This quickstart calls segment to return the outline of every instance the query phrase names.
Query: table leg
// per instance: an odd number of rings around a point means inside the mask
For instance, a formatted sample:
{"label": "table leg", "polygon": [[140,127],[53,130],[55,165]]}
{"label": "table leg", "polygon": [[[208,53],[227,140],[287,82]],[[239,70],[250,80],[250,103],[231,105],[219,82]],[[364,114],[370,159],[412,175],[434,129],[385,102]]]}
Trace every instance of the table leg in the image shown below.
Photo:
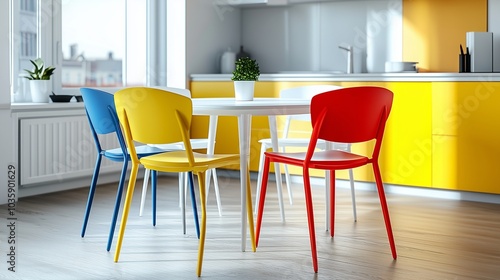
{"label": "table leg", "polygon": [[[282,180],[279,163],[275,163],[275,175],[277,188],[277,192],[279,205],[281,212],[281,218],[282,222],[285,222],[285,216],[283,199],[282,188]],[[270,114],[268,118],[269,122],[271,139],[272,147],[275,152],[279,151],[278,143],[277,128],[276,116]]]}
{"label": "table leg", "polygon": [[[247,213],[246,209],[247,197],[247,189],[246,187],[249,180],[248,173],[249,167],[250,147],[251,119],[251,115],[238,115],[239,146],[240,154],[240,172],[241,194],[241,219],[242,251],[245,251],[246,247],[246,243]],[[252,227],[250,230],[254,230]]]}
{"label": "table leg", "polygon": [[[331,202],[330,199],[330,180],[335,180],[335,178],[331,178],[329,170],[325,170],[325,193],[326,205],[325,210],[326,208],[326,213],[325,217],[326,219],[325,223],[326,231],[330,231],[330,207],[334,207],[334,205],[332,205],[336,202]],[[333,148],[333,143],[327,141],[326,144],[325,149],[328,150],[332,150]]]}

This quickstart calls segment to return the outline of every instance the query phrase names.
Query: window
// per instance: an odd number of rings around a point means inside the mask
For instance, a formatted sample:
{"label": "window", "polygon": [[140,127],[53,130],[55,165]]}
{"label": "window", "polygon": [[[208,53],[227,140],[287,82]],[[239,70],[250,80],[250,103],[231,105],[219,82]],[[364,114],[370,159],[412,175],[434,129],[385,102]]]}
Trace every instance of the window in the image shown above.
{"label": "window", "polygon": [[157,0],[11,0],[12,26],[12,75],[11,79],[15,92],[28,90],[23,84],[25,73],[24,69],[33,69],[29,60],[41,57],[47,65],[54,65],[56,70],[52,79],[55,93],[73,91],[68,94],[76,94],[74,89],[84,86],[105,87],[133,86],[150,84],[151,78],[147,76],[154,72],[146,69],[156,69],[158,63],[166,63],[153,61],[147,62],[148,52],[157,51],[154,46],[148,48],[148,41],[155,39],[148,35],[148,26],[153,26],[156,19],[166,16],[162,12],[147,16]]}
{"label": "window", "polygon": [[14,49],[16,53],[16,58],[15,63],[17,71],[15,72],[21,71],[26,68],[31,68],[31,64],[29,60],[37,56],[38,28],[37,13],[38,5],[37,0],[23,0],[21,1],[14,1],[13,8],[19,11],[15,24],[17,36],[13,37]]}
{"label": "window", "polygon": [[84,86],[101,87],[116,87],[124,85],[146,85],[146,1],[140,0],[72,0],[61,2],[62,19],[61,23],[62,31],[62,78],[61,82],[63,87],[80,87]]}

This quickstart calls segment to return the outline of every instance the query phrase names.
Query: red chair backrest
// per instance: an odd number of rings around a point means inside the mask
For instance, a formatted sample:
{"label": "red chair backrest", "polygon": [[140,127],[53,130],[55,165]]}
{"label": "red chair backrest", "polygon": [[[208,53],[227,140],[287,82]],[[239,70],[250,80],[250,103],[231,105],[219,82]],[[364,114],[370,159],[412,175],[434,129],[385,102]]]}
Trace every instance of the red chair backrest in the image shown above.
{"label": "red chair backrest", "polygon": [[313,127],[313,134],[317,134],[317,138],[333,142],[354,143],[369,141],[375,139],[379,142],[381,141],[386,121],[388,117],[392,106],[393,94],[390,90],[384,88],[371,86],[361,86],[335,90],[319,94],[312,98],[310,110],[311,114],[311,120]]}

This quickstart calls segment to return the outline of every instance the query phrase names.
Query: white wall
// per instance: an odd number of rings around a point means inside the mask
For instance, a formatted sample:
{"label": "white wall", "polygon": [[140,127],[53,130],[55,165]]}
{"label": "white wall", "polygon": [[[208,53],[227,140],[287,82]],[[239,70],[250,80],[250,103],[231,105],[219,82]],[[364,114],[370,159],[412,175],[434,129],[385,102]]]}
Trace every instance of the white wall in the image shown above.
{"label": "white wall", "polygon": [[220,73],[219,65],[220,57],[225,50],[229,47],[236,52],[239,50],[240,42],[240,9],[222,4],[227,3],[227,1],[208,0],[187,0],[186,13],[186,27],[187,31],[186,46],[186,68],[187,74],[202,73]]}
{"label": "white wall", "polygon": [[337,47],[341,45],[350,45],[354,47],[354,72],[367,72],[367,66],[371,66],[371,72],[383,72],[385,60],[402,61],[402,0],[391,0],[389,1],[340,1],[302,4],[273,7],[263,7],[247,8],[242,10],[242,42],[248,52],[259,61],[261,72],[294,71],[302,70],[315,71],[346,71],[347,65],[347,53]]}
{"label": "white wall", "polygon": [[166,42],[165,46],[166,50],[167,66],[166,86],[170,87],[187,88],[188,80],[186,73],[186,20],[184,15],[186,14],[186,1],[175,0],[177,1],[170,1],[166,2]]}
{"label": "white wall", "polygon": [[[13,139],[10,112],[10,64],[9,51],[9,1],[0,1],[0,61],[3,63],[0,63],[0,156],[0,204],[5,204],[7,201],[7,186],[8,182],[7,173],[7,167],[9,163],[14,162],[12,150],[12,137]],[[18,179],[18,175],[18,169],[16,175]]]}
{"label": "white wall", "polygon": [[488,0],[488,31],[493,33],[493,72],[500,72],[500,19],[499,15],[500,7],[500,0]]}

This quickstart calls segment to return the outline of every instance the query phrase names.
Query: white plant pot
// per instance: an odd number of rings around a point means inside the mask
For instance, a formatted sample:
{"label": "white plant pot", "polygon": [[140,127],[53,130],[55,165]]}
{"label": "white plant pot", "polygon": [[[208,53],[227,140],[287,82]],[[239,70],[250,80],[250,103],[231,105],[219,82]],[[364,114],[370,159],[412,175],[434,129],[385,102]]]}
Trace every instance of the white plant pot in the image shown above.
{"label": "white plant pot", "polygon": [[50,80],[30,80],[29,86],[30,85],[31,96],[32,102],[37,103],[48,103],[49,101],[50,89]]}
{"label": "white plant pot", "polygon": [[235,95],[235,99],[239,101],[252,101],[254,97],[254,89],[255,81],[234,81]]}

